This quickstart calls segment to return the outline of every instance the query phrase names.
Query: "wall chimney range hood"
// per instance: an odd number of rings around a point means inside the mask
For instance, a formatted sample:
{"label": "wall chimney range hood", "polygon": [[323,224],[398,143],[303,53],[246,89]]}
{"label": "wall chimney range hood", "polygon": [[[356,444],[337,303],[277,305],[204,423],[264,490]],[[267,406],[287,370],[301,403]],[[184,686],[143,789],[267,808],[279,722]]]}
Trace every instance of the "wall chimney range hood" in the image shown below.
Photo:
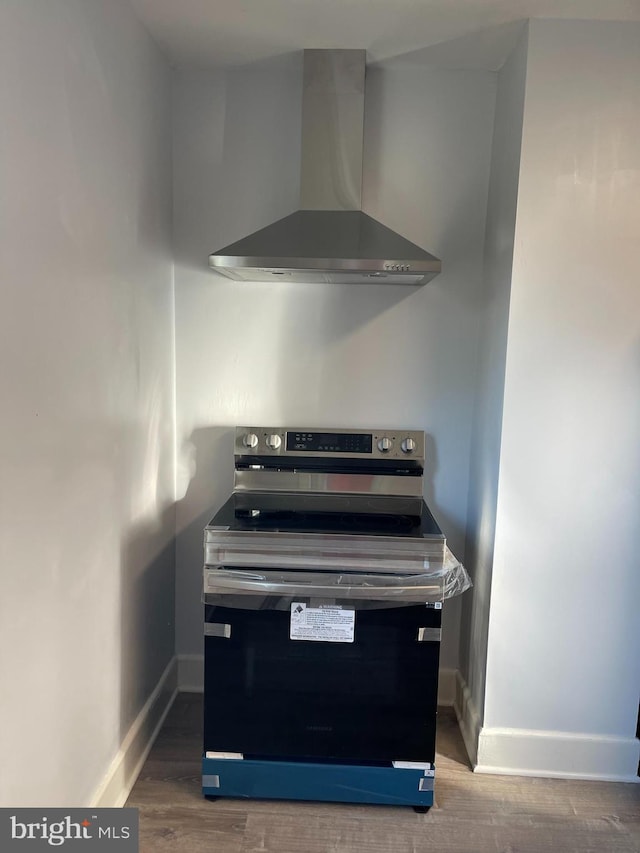
{"label": "wall chimney range hood", "polygon": [[364,116],[364,94],[366,50],[304,50],[301,179],[301,209],[258,231],[211,254],[209,267],[235,280],[258,281],[290,280],[308,282],[424,284],[441,271],[440,260],[361,211],[362,163]]}

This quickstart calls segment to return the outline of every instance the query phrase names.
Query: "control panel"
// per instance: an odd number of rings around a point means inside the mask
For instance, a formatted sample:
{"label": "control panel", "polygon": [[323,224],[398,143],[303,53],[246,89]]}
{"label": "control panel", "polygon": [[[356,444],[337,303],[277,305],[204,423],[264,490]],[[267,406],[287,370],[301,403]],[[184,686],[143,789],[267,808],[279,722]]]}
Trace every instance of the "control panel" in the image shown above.
{"label": "control panel", "polygon": [[263,427],[236,427],[235,456],[259,455],[274,456],[299,456],[310,455],[324,457],[377,459],[388,458],[395,459],[409,458],[424,460],[424,432],[415,430],[350,430],[340,429],[324,430]]}
{"label": "control panel", "polygon": [[304,452],[326,452],[364,454],[372,454],[372,438],[371,434],[304,431],[286,431],[286,449],[291,451]]}

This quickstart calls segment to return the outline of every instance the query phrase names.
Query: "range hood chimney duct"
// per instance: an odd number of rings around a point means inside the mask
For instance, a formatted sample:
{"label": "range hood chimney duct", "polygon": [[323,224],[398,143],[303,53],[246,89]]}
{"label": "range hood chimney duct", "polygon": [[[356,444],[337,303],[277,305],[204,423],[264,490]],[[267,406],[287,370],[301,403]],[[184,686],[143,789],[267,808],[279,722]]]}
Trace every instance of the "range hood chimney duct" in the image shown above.
{"label": "range hood chimney duct", "polygon": [[301,182],[300,208],[304,210],[361,210],[364,131],[364,107],[366,50],[304,50],[302,122]]}
{"label": "range hood chimney duct", "polygon": [[236,280],[268,281],[281,280],[363,283],[423,284],[441,271],[441,262],[432,255],[394,232],[361,211],[366,50],[317,50],[304,50],[300,210],[209,256],[210,267]]}

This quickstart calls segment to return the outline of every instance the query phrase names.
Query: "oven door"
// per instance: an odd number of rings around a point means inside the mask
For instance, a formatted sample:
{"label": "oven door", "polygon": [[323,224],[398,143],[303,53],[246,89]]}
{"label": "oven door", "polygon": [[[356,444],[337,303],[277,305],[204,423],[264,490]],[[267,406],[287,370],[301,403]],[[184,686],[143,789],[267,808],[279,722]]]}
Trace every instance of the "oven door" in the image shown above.
{"label": "oven door", "polygon": [[[354,610],[353,641],[290,640],[291,610],[260,609],[254,610],[215,606],[205,606],[205,692],[204,745],[205,753],[235,753],[254,759],[302,760],[388,764],[394,761],[434,762],[436,711],[441,610],[438,606],[415,605],[400,607]],[[297,601],[313,607],[313,600],[301,598]]]}

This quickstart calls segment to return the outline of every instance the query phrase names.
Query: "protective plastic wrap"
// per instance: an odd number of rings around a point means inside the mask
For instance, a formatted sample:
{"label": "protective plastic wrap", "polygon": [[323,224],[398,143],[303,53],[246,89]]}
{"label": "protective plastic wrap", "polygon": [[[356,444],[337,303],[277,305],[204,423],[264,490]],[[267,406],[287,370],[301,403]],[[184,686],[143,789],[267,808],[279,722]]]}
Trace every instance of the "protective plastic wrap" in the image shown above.
{"label": "protective plastic wrap", "polygon": [[320,600],[324,603],[337,603],[344,602],[361,609],[376,607],[391,607],[430,602],[439,602],[460,594],[472,585],[465,568],[446,547],[444,559],[438,568],[424,569],[416,574],[406,574],[359,571],[314,571],[307,568],[262,569],[207,565],[204,569],[204,603],[221,606],[254,609],[289,609],[291,602],[302,599]]}

